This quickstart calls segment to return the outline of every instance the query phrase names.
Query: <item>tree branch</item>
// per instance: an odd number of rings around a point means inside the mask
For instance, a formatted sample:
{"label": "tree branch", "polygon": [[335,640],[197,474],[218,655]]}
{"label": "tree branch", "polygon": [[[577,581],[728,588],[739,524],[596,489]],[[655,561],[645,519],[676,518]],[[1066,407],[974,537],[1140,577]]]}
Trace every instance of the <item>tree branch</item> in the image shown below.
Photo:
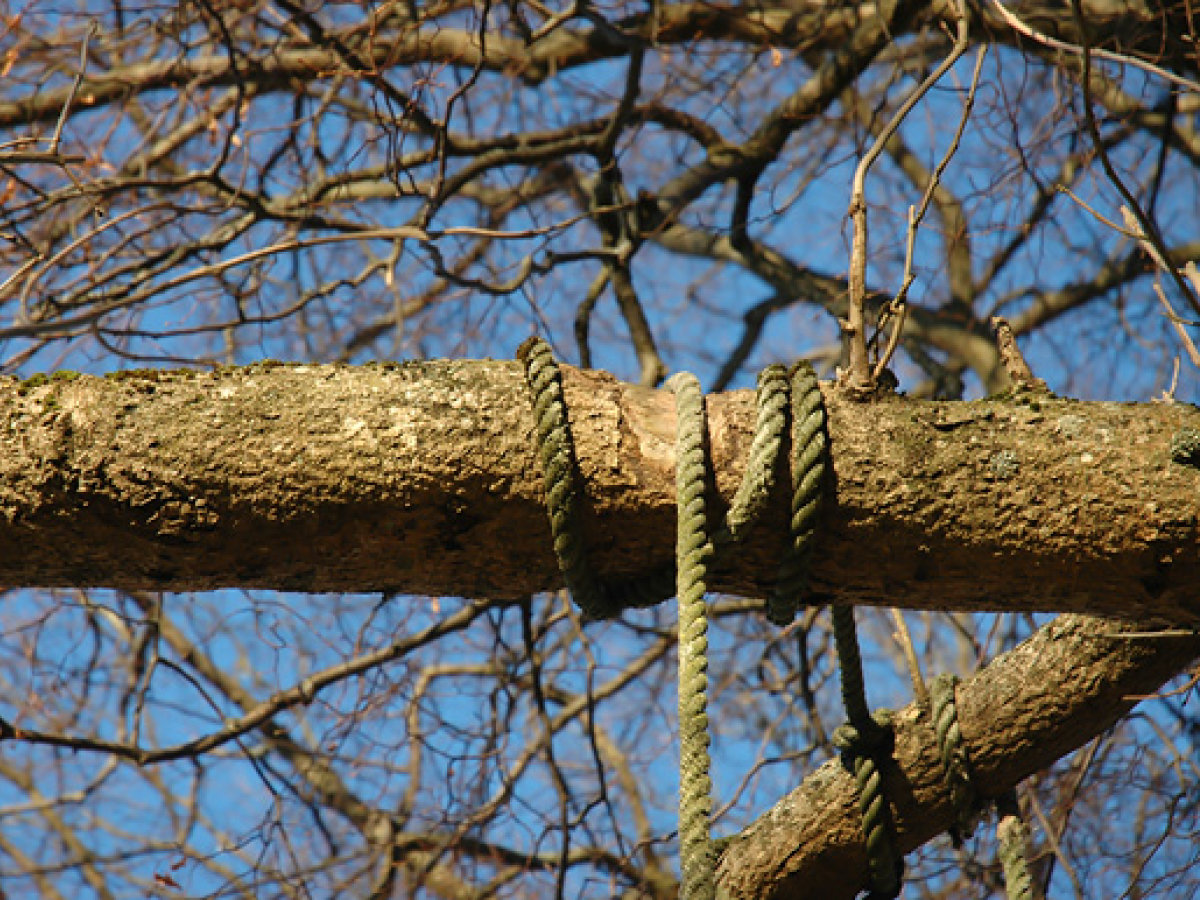
{"label": "tree branch", "polygon": [[[180,590],[229,586],[299,590],[377,590],[515,598],[561,586],[550,543],[526,390],[515,362],[433,362],[381,367],[260,366],[212,373],[148,372],[108,378],[76,377],[0,385],[0,519],[0,583]],[[812,572],[816,598],[930,608],[1065,610],[1148,616],[1184,622],[1200,621],[1200,497],[1191,460],[1172,460],[1172,438],[1200,426],[1200,414],[1188,405],[1086,403],[1052,399],[955,404],[898,400],[859,407],[830,397],[830,428],[838,487]],[[587,491],[586,539],[598,571],[632,577],[671,564],[674,514],[674,420],[670,396],[567,367],[564,386]],[[718,562],[713,589],[761,598],[774,586],[787,511],[781,495],[740,553]],[[737,489],[755,418],[750,391],[708,397],[716,489],[727,504]]]}

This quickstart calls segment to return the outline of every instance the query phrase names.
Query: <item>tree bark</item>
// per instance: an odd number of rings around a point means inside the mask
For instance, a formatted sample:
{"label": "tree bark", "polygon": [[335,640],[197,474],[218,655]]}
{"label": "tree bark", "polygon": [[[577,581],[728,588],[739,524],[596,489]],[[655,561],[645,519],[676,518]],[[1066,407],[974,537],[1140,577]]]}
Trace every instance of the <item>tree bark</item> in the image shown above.
{"label": "tree bark", "polygon": [[[974,781],[980,799],[994,799],[1112,726],[1135,705],[1137,696],[1152,692],[1200,654],[1200,635],[1134,639],[1120,635],[1132,626],[1110,620],[1064,615],[957,687],[957,711]],[[854,779],[837,760],[824,765],[724,848],[718,868],[718,896],[740,900],[850,900],[866,887],[867,865]],[[955,824],[930,715],[913,704],[898,713],[894,720],[896,734],[895,765],[885,769],[885,794],[894,814],[898,850],[909,852]]]}
{"label": "tree bark", "polygon": [[[193,591],[231,586],[310,591],[378,591],[513,598],[561,586],[549,535],[524,383],[517,362],[450,361],[357,367],[265,364],[213,373],[149,372],[0,384],[0,414],[9,425],[0,436],[0,583]],[[1200,428],[1200,415],[1191,405],[1092,403],[1029,396],[961,403],[917,402],[898,398],[865,405],[841,401],[827,391],[836,491],[813,562],[813,599],[926,608],[1062,610],[1194,623],[1200,620],[1200,470],[1173,450],[1171,441]],[[597,572],[628,577],[670,564],[674,553],[673,396],[622,383],[606,373],[564,368],[564,388],[587,492],[585,533]],[[772,589],[785,536],[787,500],[782,490],[745,547],[720,559],[711,589],[757,597]],[[740,478],[754,423],[753,393],[738,391],[708,397],[715,503],[728,504]]]}

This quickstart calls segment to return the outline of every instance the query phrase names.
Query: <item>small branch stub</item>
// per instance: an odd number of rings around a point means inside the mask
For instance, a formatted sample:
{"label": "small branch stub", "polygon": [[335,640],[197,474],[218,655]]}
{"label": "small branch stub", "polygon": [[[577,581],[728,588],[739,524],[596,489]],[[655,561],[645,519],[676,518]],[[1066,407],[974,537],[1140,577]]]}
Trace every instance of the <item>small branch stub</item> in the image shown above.
{"label": "small branch stub", "polygon": [[1023,356],[1018,345],[1011,325],[1001,317],[992,317],[991,323],[997,342],[1001,363],[1010,378],[1018,389],[1046,393],[1051,393],[1045,381],[1035,376]]}

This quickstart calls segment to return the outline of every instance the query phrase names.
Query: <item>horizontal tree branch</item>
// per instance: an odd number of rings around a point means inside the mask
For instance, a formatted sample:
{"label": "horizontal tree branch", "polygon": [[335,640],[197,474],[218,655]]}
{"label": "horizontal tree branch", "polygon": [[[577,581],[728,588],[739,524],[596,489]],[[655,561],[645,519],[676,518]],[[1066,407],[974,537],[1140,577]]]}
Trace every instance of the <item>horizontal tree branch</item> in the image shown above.
{"label": "horizontal tree branch", "polygon": [[[144,59],[103,71],[87,71],[72,102],[73,110],[86,111],[136,94],[193,84],[205,86],[243,84],[259,92],[291,89],[292,83],[347,72],[368,79],[393,68],[428,62],[516,74],[534,86],[565,71],[629,54],[632,40],[612,40],[612,29],[571,27],[558,29],[531,43],[500,33],[489,34],[483,47],[476,31],[436,21],[373,33],[349,60],[331,42],[348,45],[347,35],[328,28],[325,42],[265,42],[263,51],[230,60],[226,53],[198,54],[181,60]],[[856,29],[879,18],[880,10],[874,3],[844,4],[834,8],[817,0],[802,0],[763,9],[704,1],[663,4],[652,13],[640,13],[612,23],[615,29],[638,40],[660,46],[687,45],[708,41],[810,52],[842,50]],[[1164,60],[1194,72],[1185,5],[1174,5],[1163,11],[1140,5],[1097,2],[1083,2],[1091,46],[1110,48],[1139,60]],[[0,127],[57,120],[73,91],[66,85],[0,104]],[[1070,44],[1084,43],[1069,8],[1036,0],[1008,5],[1013,15]],[[976,7],[971,37],[976,41],[1025,47],[1031,40],[988,3]],[[958,16],[952,0],[927,5],[900,33],[946,25],[952,28]],[[1172,40],[1163,45],[1164,17]]]}
{"label": "horizontal tree branch", "polygon": [[[0,386],[0,583],[27,586],[107,586],[127,589],[192,590],[233,586],[306,591],[376,591],[511,598],[561,586],[548,529],[525,385],[517,362],[442,361],[357,367],[265,364],[210,373],[144,371],[100,378],[65,374]],[[813,599],[931,608],[1063,610],[1200,622],[1200,471],[1173,447],[1200,430],[1200,413],[1190,405],[1093,403],[1037,397],[952,403],[891,399],[863,406],[828,396],[836,493],[813,560]],[[585,539],[597,572],[624,578],[670,565],[674,554],[674,411],[672,394],[626,385],[606,373],[563,368],[566,396],[587,489]],[[786,532],[787,500],[780,492],[743,548],[719,558],[712,589],[761,597],[773,587]],[[755,417],[751,392],[737,391],[708,397],[716,503],[728,504],[741,476]]]}

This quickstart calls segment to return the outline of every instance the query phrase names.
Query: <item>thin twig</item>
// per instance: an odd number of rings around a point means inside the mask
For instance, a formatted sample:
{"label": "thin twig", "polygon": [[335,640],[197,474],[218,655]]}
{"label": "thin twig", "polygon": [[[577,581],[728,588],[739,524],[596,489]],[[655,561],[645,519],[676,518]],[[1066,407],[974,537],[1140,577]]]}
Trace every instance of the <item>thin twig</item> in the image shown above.
{"label": "thin twig", "polygon": [[[1092,48],[1084,44],[1082,59],[1081,86],[1085,123],[1101,165],[1108,179],[1122,196],[1136,220],[1140,231],[1165,263],[1170,258],[1165,243],[1153,219],[1146,213],[1115,170],[1099,133],[1099,128],[1092,110],[1092,99],[1090,85]],[[1166,265],[1167,272],[1182,295],[1193,309],[1200,313],[1200,302],[1174,266]],[[1081,35],[1086,39],[1085,24],[1080,0],[1071,0],[1071,8]]]}
{"label": "thin twig", "polygon": [[[1137,238],[1143,250],[1156,264],[1156,274],[1153,289],[1165,311],[1168,320],[1177,334],[1193,365],[1200,368],[1200,353],[1197,349],[1194,342],[1184,327],[1185,322],[1175,311],[1162,287],[1161,276],[1164,271],[1170,274],[1175,270],[1143,233],[1140,232],[1139,224],[1133,211],[1128,207],[1123,205],[1120,209],[1126,228]],[[1196,264],[1188,263],[1194,273]],[[1188,281],[1194,282],[1199,279],[1192,279],[1190,271]]]}
{"label": "thin twig", "polygon": [[1200,682],[1200,668],[1197,668],[1190,676],[1187,682],[1177,688],[1167,691],[1162,691],[1151,694],[1135,694],[1125,695],[1123,699],[1138,702],[1153,699],[1161,699],[1185,694],[1193,690]]}
{"label": "thin twig", "polygon": [[915,278],[913,271],[914,248],[917,231],[915,206],[910,205],[908,212],[908,233],[907,237],[904,272],[901,287],[891,301],[884,305],[880,312],[875,338],[887,325],[890,320],[894,318],[886,346],[875,365],[872,374],[872,381],[877,383],[897,349],[907,315],[907,293]]}
{"label": "thin twig", "polygon": [[902,612],[896,608],[891,608],[890,613],[896,628],[896,637],[905,658],[913,688],[914,698],[919,706],[925,710],[932,709],[928,688],[923,677],[911,634]]}
{"label": "thin twig", "polygon": [[71,107],[84,79],[87,65],[87,54],[89,41],[98,32],[98,23],[97,19],[92,19],[84,36],[80,50],[79,69],[64,103],[49,145],[49,153],[53,155],[57,154],[63,131],[70,112]]}
{"label": "thin twig", "polygon": [[967,50],[969,45],[969,24],[965,2],[958,2],[958,32],[955,43],[947,57],[905,99],[861,159],[853,177],[849,212],[853,225],[853,235],[848,283],[848,313],[844,327],[849,339],[848,371],[842,381],[852,394],[869,394],[873,389],[874,383],[868,355],[865,326],[866,276],[868,229],[865,195],[865,179],[870,169],[889,141],[915,106]]}
{"label": "thin twig", "polygon": [[1175,313],[1165,294],[1160,281],[1156,278],[1153,289],[1166,311],[1168,318],[1181,341],[1190,360],[1195,367],[1200,368],[1200,354],[1190,336],[1186,331],[1182,322]]}
{"label": "thin twig", "polygon": [[915,278],[913,267],[916,235],[944,173],[959,147],[973,108],[983,63],[986,57],[987,47],[982,45],[978,52],[969,88],[955,133],[946,151],[932,174],[923,196],[920,206],[915,209],[910,206],[904,273],[901,287],[885,309],[895,320],[886,346],[872,373],[872,380],[876,382],[890,361],[898,345],[906,317],[908,291]]}
{"label": "thin twig", "polygon": [[1124,227],[1101,213],[1080,197],[1071,189],[1063,185],[1055,185],[1054,190],[1065,195],[1094,218],[1112,230],[1134,240],[1140,240],[1144,237],[1134,218],[1132,228]]}

